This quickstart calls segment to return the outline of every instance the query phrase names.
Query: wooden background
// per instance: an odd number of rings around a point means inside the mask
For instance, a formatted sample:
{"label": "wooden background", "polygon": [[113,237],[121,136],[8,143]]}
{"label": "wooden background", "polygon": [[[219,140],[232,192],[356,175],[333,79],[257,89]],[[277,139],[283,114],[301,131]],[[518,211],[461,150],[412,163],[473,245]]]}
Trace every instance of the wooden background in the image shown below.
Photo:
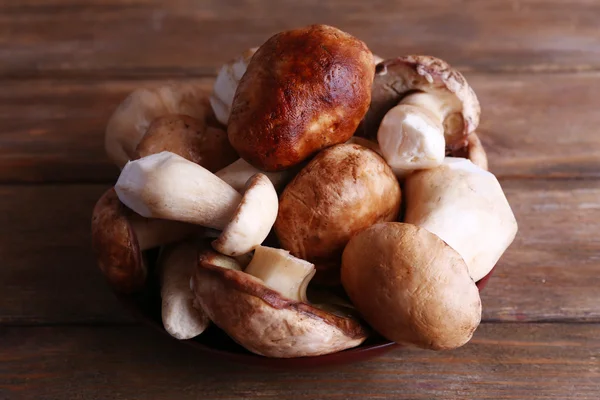
{"label": "wooden background", "polygon": [[[600,0],[383,1],[345,0],[326,1],[212,0],[179,0],[168,2],[145,0],[0,0],[0,399],[74,399],[333,398],[488,399],[600,399],[600,61]],[[259,45],[275,32],[316,22],[332,24],[365,40],[376,54],[386,57],[420,52],[443,58],[463,70],[483,103],[481,138],[488,151],[491,169],[498,175],[519,221],[520,231],[512,247],[502,259],[483,296],[484,321],[471,343],[456,351],[440,353],[401,348],[375,360],[324,371],[272,372],[205,359],[181,344],[140,325],[122,310],[97,271],[90,251],[89,218],[96,199],[116,179],[118,170],[109,163],[103,152],[104,125],[114,108],[131,89],[169,79],[199,81],[209,86],[219,65],[248,47]]]}

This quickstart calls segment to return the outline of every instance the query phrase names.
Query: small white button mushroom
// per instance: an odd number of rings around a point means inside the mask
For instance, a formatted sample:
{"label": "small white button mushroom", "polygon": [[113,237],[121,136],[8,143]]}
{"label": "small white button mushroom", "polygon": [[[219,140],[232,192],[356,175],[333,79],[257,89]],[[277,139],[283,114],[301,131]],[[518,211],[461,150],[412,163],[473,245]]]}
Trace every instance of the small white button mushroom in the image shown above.
{"label": "small white button mushroom", "polygon": [[136,147],[148,129],[154,119],[169,114],[183,114],[203,121],[207,118],[208,114],[212,113],[206,92],[202,87],[194,84],[186,84],[173,83],[153,88],[141,88],[134,91],[119,105],[110,118],[106,127],[105,142],[105,148],[108,156],[120,169],[134,157]]}
{"label": "small white button mushroom", "polygon": [[447,157],[442,165],[433,169],[418,171],[406,178],[403,192],[406,204],[405,222],[420,226],[437,235],[456,250],[465,260],[473,280],[478,281],[489,273],[504,252],[513,241],[518,229],[516,220],[499,182],[493,174],[477,166],[467,159]]}
{"label": "small white button mushroom", "polygon": [[218,121],[227,126],[234,97],[240,80],[246,71],[249,62],[258,48],[251,48],[241,55],[222,66],[219,71],[213,87],[213,91],[210,97],[210,103]]}
{"label": "small white button mushroom", "polygon": [[115,187],[120,200],[139,214],[148,218],[160,218],[191,223],[224,231],[214,244],[229,256],[245,254],[264,241],[275,221],[278,209],[278,203],[276,190],[266,176],[259,174],[253,176],[250,180],[243,196],[222,180],[201,166],[170,152],[161,152],[127,163],[123,169]]}
{"label": "small white button mushroom", "polygon": [[294,257],[284,250],[261,246],[256,248],[254,257],[244,272],[224,268],[221,262],[215,262],[216,253],[206,252],[199,256],[200,261],[192,278],[192,285],[196,300],[213,322],[237,342],[253,353],[269,357],[287,358],[313,356],[328,354],[357,346],[367,338],[368,331],[347,309],[331,304],[327,307],[316,307],[306,301],[306,288],[315,271],[313,264]]}

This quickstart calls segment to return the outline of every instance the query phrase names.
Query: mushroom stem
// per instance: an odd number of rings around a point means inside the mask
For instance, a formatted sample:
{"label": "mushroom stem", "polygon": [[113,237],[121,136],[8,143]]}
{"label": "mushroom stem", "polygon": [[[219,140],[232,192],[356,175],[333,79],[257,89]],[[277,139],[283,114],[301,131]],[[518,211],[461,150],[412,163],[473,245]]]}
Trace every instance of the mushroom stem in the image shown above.
{"label": "mushroom stem", "polygon": [[198,230],[197,226],[176,221],[172,221],[160,219],[148,219],[133,213],[130,217],[130,223],[138,241],[139,251],[143,251],[163,245],[167,243],[171,243],[179,240]]}
{"label": "mushroom stem", "polygon": [[195,224],[220,230],[224,229],[233,215],[242,198],[237,191],[204,168],[179,156],[169,152],[161,152],[127,163],[123,169],[115,187],[120,200],[126,205],[141,215],[148,218],[162,218]]}
{"label": "mushroom stem", "polygon": [[255,251],[254,256],[244,272],[262,280],[266,286],[281,293],[284,296],[293,300],[307,302],[306,290],[310,281],[316,272],[313,264],[301,259],[291,256],[289,251],[262,246],[258,246]]}
{"label": "mushroom stem", "polygon": [[245,185],[249,178],[258,173],[262,173],[266,175],[273,184],[277,191],[286,184],[293,173],[289,170],[277,172],[264,172],[253,166],[241,158],[231,164],[216,172],[215,175],[241,193],[244,189]]}
{"label": "mushroom stem", "polygon": [[124,168],[115,187],[119,199],[127,206],[146,218],[159,218],[190,223],[222,231],[218,239],[213,242],[213,246],[217,251],[230,256],[238,256],[249,252],[262,243],[269,233],[277,217],[278,199],[276,191],[270,180],[263,174],[254,174],[246,183],[243,196],[221,179],[201,166],[173,153],[161,152],[128,163]]}

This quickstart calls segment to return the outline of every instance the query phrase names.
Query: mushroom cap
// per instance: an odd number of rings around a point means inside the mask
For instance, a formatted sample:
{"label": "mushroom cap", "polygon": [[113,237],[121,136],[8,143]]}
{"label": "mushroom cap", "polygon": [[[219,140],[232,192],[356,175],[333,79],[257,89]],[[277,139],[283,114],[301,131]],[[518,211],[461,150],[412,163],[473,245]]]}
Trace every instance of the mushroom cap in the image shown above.
{"label": "mushroom cap", "polygon": [[353,134],[369,107],[374,67],[373,56],[365,44],[352,36],[337,29],[326,25],[313,25],[307,27],[279,33],[267,40],[257,51],[252,58],[236,92],[228,125],[228,133],[231,144],[246,161],[264,171],[283,170],[299,163],[326,147],[347,141]]}
{"label": "mushroom cap", "polygon": [[[419,55],[412,55],[386,60],[377,65],[372,88],[371,105],[360,128],[357,130],[357,134],[371,138],[377,135],[378,128],[385,114],[406,96],[415,92],[438,93],[451,99],[455,99],[458,113],[450,115],[444,122],[446,141],[447,146],[452,149],[461,147],[465,145],[467,135],[475,130],[479,124],[480,106],[477,97],[463,75],[444,61],[435,57]],[[449,130],[450,126],[458,126],[453,132]]]}
{"label": "mushroom cap", "polygon": [[218,171],[238,159],[237,154],[228,141],[227,133],[222,129],[215,127],[208,126],[206,122],[186,115],[178,114],[171,114],[155,118],[150,125],[146,133],[138,144],[136,150],[135,159],[164,151],[168,151],[179,155],[203,167],[212,172]]}
{"label": "mushroom cap", "polygon": [[112,288],[120,292],[129,293],[136,291],[142,288],[146,280],[147,272],[143,257],[138,244],[138,240],[130,222],[130,218],[134,213],[120,202],[114,189],[113,187],[105,192],[95,205],[92,218],[92,246],[100,269]]}
{"label": "mushroom cap", "polygon": [[267,176],[261,173],[252,176],[248,181],[242,199],[229,222],[219,237],[212,244],[214,249],[223,254],[231,256],[238,256],[249,252],[262,243],[268,235],[277,217],[278,209],[278,198],[276,190]]}
{"label": "mushroom cap", "polygon": [[315,264],[317,268],[316,281],[323,283],[339,283],[339,269],[342,251],[352,236],[358,232],[378,222],[392,221],[397,218],[401,201],[401,193],[400,186],[389,165],[376,152],[356,144],[340,144],[324,150],[308,163],[284,190],[280,197],[279,212],[274,228],[283,248],[290,251],[292,255],[309,261]]}
{"label": "mushroom cap", "polygon": [[467,138],[467,144],[459,149],[454,150],[450,152],[449,156],[469,159],[472,163],[484,170],[488,171],[488,161],[486,152],[476,132],[472,132]]}
{"label": "mushroom cap", "polygon": [[193,276],[193,288],[197,301],[207,313],[212,321],[234,340],[253,353],[269,357],[286,358],[324,355],[357,346],[365,340],[368,334],[366,328],[356,319],[327,312],[303,302],[288,299],[263,284],[261,280],[243,272],[220,267],[211,262],[210,258],[201,256],[198,267]]}
{"label": "mushroom cap", "polygon": [[438,237],[424,229],[410,224],[393,222],[374,225],[353,237],[344,250],[341,275],[343,285],[353,304],[365,320],[378,332],[390,340],[436,350],[457,348],[469,341],[480,322],[481,316],[481,303],[477,287],[469,275],[466,264],[458,253]]}
{"label": "mushroom cap", "polygon": [[146,132],[152,121],[158,117],[170,114],[184,114],[202,120],[209,118],[212,113],[207,94],[203,88],[193,84],[170,83],[165,85],[153,88],[142,88],[134,91],[119,105],[110,118],[107,125],[105,139],[105,148],[109,157],[120,169],[135,156],[135,148]]}

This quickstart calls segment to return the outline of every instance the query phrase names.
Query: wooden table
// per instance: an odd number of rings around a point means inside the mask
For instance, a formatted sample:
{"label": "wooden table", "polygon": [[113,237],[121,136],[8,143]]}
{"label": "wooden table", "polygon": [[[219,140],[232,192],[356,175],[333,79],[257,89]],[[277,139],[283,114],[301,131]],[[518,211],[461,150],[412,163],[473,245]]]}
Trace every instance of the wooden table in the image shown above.
{"label": "wooden table", "polygon": [[[150,0],[0,0],[0,345],[0,399],[125,399],[282,398],[541,399],[600,399],[600,61],[600,1],[583,0],[391,1],[179,0],[164,4]],[[140,325],[121,308],[105,285],[90,253],[89,218],[96,199],[117,178],[118,170],[108,162],[103,149],[104,126],[113,109],[132,89],[168,79],[197,81],[209,86],[218,66],[242,50],[260,44],[274,32],[315,22],[330,23],[365,40],[377,54],[387,57],[410,53],[432,54],[445,59],[463,71],[478,94],[483,107],[480,135],[489,155],[492,170],[498,175],[520,223],[519,235],[501,261],[483,296],[484,321],[469,345],[450,353],[401,348],[375,360],[322,371],[265,371],[204,358],[187,347]]]}

